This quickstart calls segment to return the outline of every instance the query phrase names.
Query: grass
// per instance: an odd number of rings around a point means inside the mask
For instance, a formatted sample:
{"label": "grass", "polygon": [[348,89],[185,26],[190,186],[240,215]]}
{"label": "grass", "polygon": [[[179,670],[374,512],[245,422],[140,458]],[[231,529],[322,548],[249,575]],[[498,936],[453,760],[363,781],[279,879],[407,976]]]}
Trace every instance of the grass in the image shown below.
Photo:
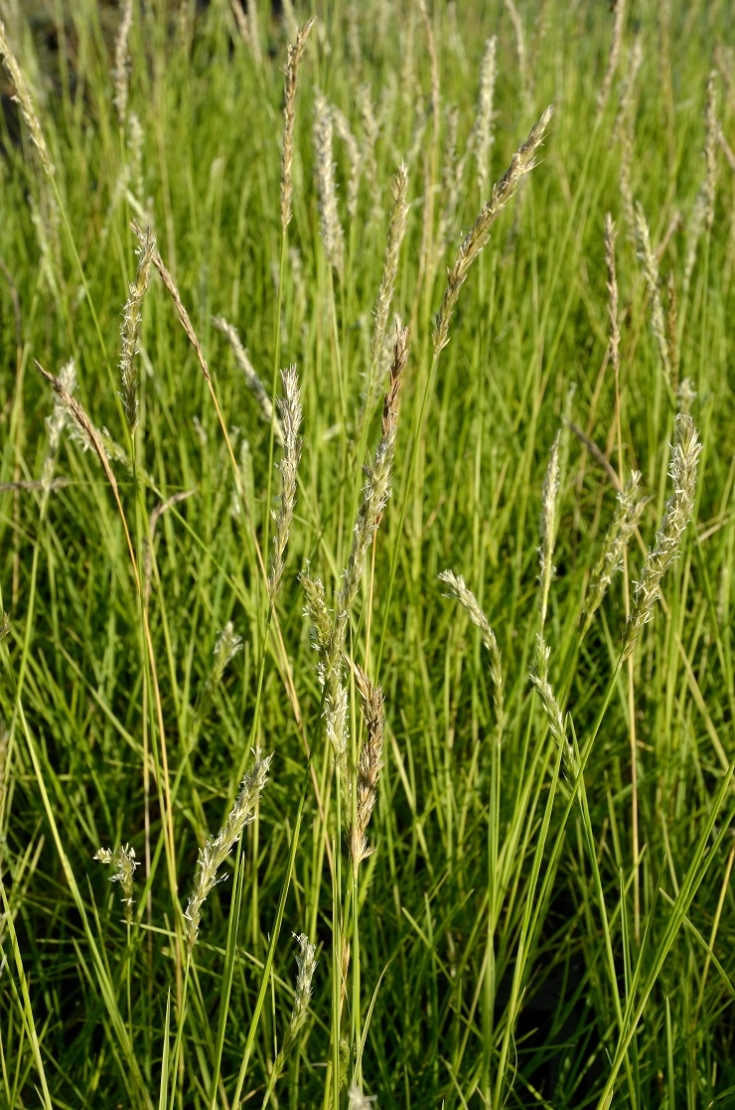
{"label": "grass", "polygon": [[[239,19],[223,0],[200,12],[133,3],[128,66],[114,72],[115,30],[124,16],[83,0],[44,28],[8,2],[4,21],[56,173],[49,177],[21,112],[1,120],[0,584],[4,611],[0,697],[0,1104],[15,1107],[221,1108],[250,1105],[383,1107],[726,1108],[735,1099],[734,990],[732,569],[735,558],[733,394],[729,365],[735,255],[734,112],[728,4],[638,5],[622,14],[617,66],[605,80],[616,15],[592,4],[317,4],[292,99],[292,191],[287,205],[281,187],[284,75],[292,15]],[[551,102],[555,113],[526,167],[512,158]],[[394,311],[408,328],[408,355],[392,354]],[[206,884],[195,924],[183,916],[203,872]],[[153,229],[140,270],[133,223]],[[606,564],[605,536],[616,519],[624,537]],[[648,622],[634,587],[639,580],[654,586]],[[295,364],[304,422],[295,420],[294,379],[278,372]],[[615,492],[640,471],[618,511]],[[247,357],[227,340],[234,326]]]}

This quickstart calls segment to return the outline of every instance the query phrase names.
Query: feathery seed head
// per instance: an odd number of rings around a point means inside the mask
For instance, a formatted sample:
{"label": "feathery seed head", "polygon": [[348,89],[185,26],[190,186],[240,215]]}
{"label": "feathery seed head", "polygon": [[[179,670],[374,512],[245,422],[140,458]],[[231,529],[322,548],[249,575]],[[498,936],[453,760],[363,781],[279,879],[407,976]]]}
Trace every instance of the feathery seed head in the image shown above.
{"label": "feathery seed head", "polygon": [[539,549],[540,561],[541,602],[541,623],[542,629],[545,622],[550,586],[554,571],[552,560],[556,527],[556,501],[559,485],[559,452],[561,433],[557,432],[552,448],[542,488],[542,503],[540,525],[541,544]]}
{"label": "feathery seed head", "polygon": [[633,471],[625,486],[617,495],[617,507],[598,559],[593,568],[588,586],[583,628],[583,635],[587,632],[614,576],[622,567],[624,553],[631,537],[639,525],[643,511],[649,499],[639,496],[640,472]]}
{"label": "feathery seed head", "polygon": [[473,130],[475,159],[477,164],[477,176],[480,195],[482,198],[486,194],[488,170],[488,157],[493,141],[492,124],[495,86],[497,71],[496,59],[497,37],[494,35],[487,39],[481,65],[477,113]]}
{"label": "feathery seed head", "polygon": [[[371,344],[371,383],[379,379],[383,368],[382,362],[388,326],[388,321],[394,293],[401,247],[406,231],[408,211],[407,193],[409,177],[407,165],[403,161],[393,177],[393,203],[379,291],[374,312],[375,320]],[[368,397],[366,408],[372,399]]]}
{"label": "feathery seed head", "polygon": [[650,298],[651,308],[651,326],[659,351],[663,372],[667,382],[672,383],[672,373],[663,308],[659,285],[659,275],[658,264],[651,244],[649,227],[641,203],[635,202],[635,221],[638,259],[641,263]]}
{"label": "feathery seed head", "polygon": [[14,102],[18,104],[23,118],[29,130],[31,139],[37,149],[44,171],[51,178],[56,172],[36,113],[31,94],[19,64],[10,46],[3,21],[0,19],[0,54],[5,68],[16,91]]}
{"label": "feathery seed head", "polygon": [[124,407],[130,434],[134,435],[138,422],[139,403],[137,394],[138,376],[135,359],[139,331],[142,314],[142,303],[149,285],[151,269],[156,246],[156,237],[148,226],[141,248],[138,252],[138,265],[135,281],[129,285],[129,294],[123,310],[123,318],[120,368],[122,388],[120,395]]}
{"label": "feathery seed head", "polygon": [[332,105],[331,110],[335,131],[346,147],[350,169],[350,175],[347,187],[347,194],[346,207],[348,216],[352,221],[356,218],[358,205],[360,180],[362,165],[362,158],[357,140],[351,130],[344,114],[336,107]]}
{"label": "feathery seed head", "polygon": [[576,777],[578,766],[573,747],[567,739],[565,721],[548,676],[549,670],[550,650],[541,634],[537,634],[536,641],[535,661],[530,673],[531,681],[539,696],[551,734],[563,751],[565,763],[570,777]]}
{"label": "feathery seed head", "polygon": [[[247,387],[253,394],[260,408],[262,416],[265,422],[270,424],[273,419],[273,405],[267,390],[254,368],[248,354],[241,341],[237,329],[223,317],[213,315],[212,320],[213,326],[225,335],[230,345],[238,368],[242,371]],[[276,416],[274,424],[274,436],[277,444],[282,447],[284,443],[283,431],[280,420]]]}
{"label": "feathery seed head", "polygon": [[611,43],[606,70],[597,100],[597,116],[602,115],[608,100],[613,79],[618,65],[623,36],[625,16],[625,0],[615,0],[615,16]]}
{"label": "feathery seed head", "polygon": [[390,495],[390,479],[397,432],[400,394],[404,372],[409,353],[408,328],[403,328],[398,320],[396,328],[393,361],[391,366],[389,385],[384,401],[381,435],[371,466],[365,467],[365,482],[362,501],[353,533],[353,542],[338,600],[338,610],[345,613],[350,607],[359,587],[363,572],[366,554],[379,525],[385,506]]}
{"label": "feathery seed head", "polygon": [[354,873],[357,874],[361,862],[369,857],[375,849],[368,848],[366,833],[377,798],[377,790],[380,773],[384,765],[382,760],[384,725],[383,694],[382,689],[373,685],[360,667],[355,665],[354,669],[355,679],[366,729],[366,735],[361,748],[357,771],[356,794],[356,818],[350,834],[350,851]]}
{"label": "feathery seed head", "polygon": [[125,124],[128,96],[128,89],[129,67],[130,61],[128,47],[128,40],[133,18],[133,0],[125,0],[123,12],[115,47],[115,65],[114,72],[115,94],[113,100],[118,116],[119,123],[122,128]]}
{"label": "feathery seed head", "polygon": [[656,535],[654,548],[648,552],[640,581],[636,584],[634,606],[627,624],[622,659],[626,660],[632,652],[644,625],[653,619],[654,606],[661,593],[661,582],[670,564],[678,557],[685,529],[693,513],[696,489],[698,461],[702,448],[691,416],[681,413],[676,416],[669,474],[672,479],[674,490],[666,504],[663,519]]}
{"label": "feathery seed head", "polygon": [[496,637],[474,594],[467,586],[464,577],[446,569],[437,576],[448,588],[447,596],[456,599],[466,611],[473,624],[479,629],[483,643],[490,656],[490,670],[494,691],[494,703],[497,726],[497,738],[501,739],[504,726],[504,683],[501,657]]}
{"label": "feathery seed head", "polygon": [[285,395],[278,402],[284,445],[284,457],[278,465],[281,473],[281,503],[276,519],[273,554],[268,582],[268,588],[271,601],[276,597],[282,578],[284,569],[284,555],[296,506],[297,474],[301,454],[302,440],[298,433],[302,418],[298,377],[295,365],[280,372]]}
{"label": "feathery seed head", "polygon": [[242,638],[234,632],[234,625],[232,621],[228,621],[217,638],[213,652],[216,658],[214,671],[211,681],[213,686],[217,686],[221,681],[226,668],[235,656],[242,650],[243,644]]}
{"label": "feathery seed head", "polygon": [[189,953],[193,948],[198,936],[202,905],[214,887],[222,878],[216,873],[229,855],[248,824],[252,823],[261,794],[268,780],[267,775],[273,756],[262,757],[259,748],[253,751],[253,765],[243,779],[239,794],[225,823],[215,837],[210,837],[200,850],[194,884],[185,913],[185,933]]}
{"label": "feathery seed head", "polygon": [[134,872],[139,863],[135,858],[135,850],[127,845],[123,847],[117,847],[113,850],[101,848],[94,854],[93,859],[107,865],[114,865],[116,871],[110,877],[110,882],[120,882],[122,889],[122,901],[125,908],[125,918],[128,925],[133,924],[132,911],[134,903],[133,892]]}
{"label": "feathery seed head", "polygon": [[709,233],[713,225],[715,210],[717,165],[716,160],[719,127],[717,117],[716,85],[717,73],[713,70],[708,77],[705,114],[705,144],[704,148],[705,170],[705,176],[702,187],[705,215],[705,229]]}
{"label": "feathery seed head", "polygon": [[490,199],[486,202],[460,247],[456,261],[448,272],[448,282],[437,317],[433,338],[434,357],[447,345],[449,326],[460,292],[472,264],[487,243],[492,225],[512,196],[520,181],[536,167],[535,156],[541,144],[553,114],[553,106],[549,106],[529,134],[528,138],[514,154],[508,167],[501,179],[494,185]]}
{"label": "feathery seed head", "polygon": [[341,278],[344,268],[344,234],[339,217],[333,159],[333,123],[331,111],[322,93],[317,91],[315,99],[314,145],[315,149],[316,172],[321,218],[321,236],[327,260]]}
{"label": "feathery seed head", "polygon": [[[315,579],[310,576],[308,566],[299,574],[299,579],[305,594],[305,604],[304,615],[310,620],[312,641],[321,658],[327,655],[332,633],[332,617],[326,604],[325,591],[324,586],[320,579]],[[323,674],[319,675],[323,682]]]}
{"label": "feathery seed head", "polygon": [[616,273],[615,252],[616,229],[610,213],[608,212],[605,219],[605,253],[608,278],[607,284],[608,294],[608,313],[610,324],[610,357],[615,373],[619,375],[620,365],[620,335],[618,318],[619,314],[619,303]]}
{"label": "feathery seed head", "polygon": [[288,46],[285,77],[284,125],[281,170],[281,189],[280,198],[282,230],[284,234],[291,220],[292,214],[292,184],[293,138],[295,115],[295,102],[298,74],[308,35],[315,21],[311,17],[298,29],[295,41]]}

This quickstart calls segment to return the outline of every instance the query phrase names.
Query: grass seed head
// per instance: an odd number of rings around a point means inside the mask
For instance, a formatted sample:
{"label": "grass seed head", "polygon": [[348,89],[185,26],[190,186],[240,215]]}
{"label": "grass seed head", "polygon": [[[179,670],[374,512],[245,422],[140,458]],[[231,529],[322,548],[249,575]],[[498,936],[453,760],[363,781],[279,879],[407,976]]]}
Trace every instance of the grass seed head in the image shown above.
{"label": "grass seed head", "polygon": [[627,625],[622,658],[626,660],[632,652],[644,626],[653,619],[655,603],[660,596],[661,582],[669,566],[679,555],[684,532],[692,516],[696,494],[698,461],[702,448],[691,416],[681,413],[676,416],[669,473],[675,489],[666,504],[663,518],[656,536],[654,548],[648,552],[641,578],[636,585],[634,606]]}
{"label": "grass seed head", "polygon": [[651,245],[650,232],[643,208],[639,201],[635,203],[635,219],[637,252],[643,271],[650,298],[651,312],[651,326],[660,354],[662,369],[667,382],[672,383],[672,373],[663,307],[661,296],[658,263]]}
{"label": "grass seed head", "polygon": [[120,882],[122,889],[122,901],[125,908],[125,917],[127,925],[131,925],[133,920],[132,913],[134,902],[133,894],[134,872],[139,863],[135,858],[135,850],[127,845],[123,847],[117,847],[113,850],[101,848],[94,854],[93,859],[107,865],[113,865],[116,871],[110,877],[110,882]]}
{"label": "grass seed head", "polygon": [[383,749],[384,723],[383,694],[382,689],[373,685],[363,670],[357,664],[354,669],[355,679],[366,729],[366,735],[363,741],[358,762],[356,788],[356,817],[350,836],[350,851],[354,873],[357,874],[361,862],[369,857],[375,849],[368,848],[366,832],[377,800],[377,790],[380,773],[384,765],[382,757]]}
{"label": "grass seed head", "polygon": [[156,238],[149,226],[145,233],[142,245],[138,252],[138,263],[135,281],[129,285],[129,294],[123,310],[123,317],[120,368],[122,388],[120,395],[124,408],[130,434],[134,436],[138,423],[139,406],[138,395],[138,377],[136,361],[137,344],[142,314],[142,304],[150,282],[150,276],[156,245]]}
{"label": "grass seed head", "polygon": [[128,41],[133,19],[133,0],[125,0],[122,17],[115,46],[115,55],[114,78],[115,92],[113,100],[117,112],[120,128],[125,127],[129,88],[129,72],[130,60],[128,46]]}
{"label": "grass seed head", "polygon": [[253,764],[243,779],[238,796],[226,821],[215,837],[210,837],[200,850],[194,884],[185,913],[185,934],[189,953],[193,948],[199,933],[202,905],[214,887],[223,878],[217,874],[245,829],[255,818],[255,812],[263,790],[268,780],[268,772],[273,755],[263,757],[257,748],[253,753]]}
{"label": "grass seed head", "polygon": [[311,17],[298,29],[294,42],[289,44],[287,52],[287,61],[285,73],[284,125],[281,167],[280,204],[282,230],[284,234],[291,220],[292,214],[292,187],[293,141],[295,117],[295,101],[299,69],[305,48],[307,38],[315,20]]}
{"label": "grass seed head", "polygon": [[273,541],[274,547],[268,581],[269,599],[274,600],[280,586],[284,570],[284,557],[296,505],[297,475],[303,441],[299,434],[302,417],[298,376],[295,365],[281,372],[284,396],[278,400],[278,405],[284,443],[282,461],[278,464],[281,475],[281,498],[279,511],[275,517],[276,523]]}
{"label": "grass seed head", "polygon": [[55,173],[55,168],[37,116],[30,91],[18,62],[8,40],[4,23],[0,19],[0,54],[5,68],[16,91],[14,101],[18,104],[22,116],[29,130],[32,141],[38,151],[42,166],[47,176],[52,177]]}
{"label": "grass seed head", "polygon": [[315,99],[314,143],[315,151],[317,187],[319,199],[321,236],[327,262],[333,267],[341,279],[344,269],[344,233],[339,216],[333,158],[333,123],[331,111],[323,94],[317,92]]}
{"label": "grass seed head", "polygon": [[447,285],[437,317],[433,337],[434,357],[447,345],[450,322],[463,284],[473,263],[488,241],[493,224],[514,193],[519,183],[536,165],[535,156],[541,144],[553,114],[553,107],[549,106],[529,134],[527,139],[514,154],[505,173],[493,187],[490,199],[486,202],[472,227],[463,240],[454,265],[449,269]]}
{"label": "grass seed head", "polygon": [[556,502],[559,485],[559,453],[561,432],[557,432],[552,448],[543,484],[540,529],[541,544],[539,548],[541,593],[541,627],[545,623],[550,587],[554,571],[552,560],[555,540],[556,524]]}
{"label": "grass seed head", "polygon": [[496,637],[474,594],[467,586],[463,577],[448,569],[439,574],[439,578],[448,588],[447,596],[456,599],[464,608],[473,624],[479,629],[483,643],[490,656],[490,670],[494,691],[494,700],[498,737],[502,737],[504,722],[504,682],[501,656]]}

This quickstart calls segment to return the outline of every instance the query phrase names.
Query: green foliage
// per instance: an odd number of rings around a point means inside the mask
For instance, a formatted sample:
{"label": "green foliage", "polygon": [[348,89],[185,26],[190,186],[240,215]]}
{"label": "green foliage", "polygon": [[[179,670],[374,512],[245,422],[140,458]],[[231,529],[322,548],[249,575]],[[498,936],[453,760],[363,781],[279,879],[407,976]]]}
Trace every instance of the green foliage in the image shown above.
{"label": "green foliage", "polygon": [[[231,4],[133,3],[128,62],[115,74],[115,43],[123,12],[85,0],[45,17],[8,2],[6,32],[27,82],[56,173],[46,175],[22,113],[7,104],[0,169],[0,585],[3,605],[0,758],[0,1104],[17,1107],[231,1108],[242,1101],[302,1106],[403,1107],[728,1107],[734,1091],[735,902],[731,891],[735,696],[731,608],[735,559],[735,412],[728,346],[735,276],[735,104],[728,4],[638,4],[626,17],[608,98],[598,103],[616,18],[602,3],[444,4],[321,2],[303,52],[295,101],[292,221],[281,229],[281,137],[291,4],[278,22],[263,4],[238,18]],[[270,404],[288,364],[297,366],[303,412],[295,512],[274,605],[268,587],[282,452]],[[393,202],[392,181],[403,159],[408,172],[406,221],[387,333],[395,310],[409,328],[410,355],[399,380],[373,331]],[[487,199],[477,182],[498,180],[550,102],[555,114],[529,169],[463,270],[457,252]],[[154,263],[125,341],[136,362],[120,399],[121,321],[139,265],[132,222],[149,224],[197,337],[209,380]],[[345,238],[339,267],[327,260],[316,169],[331,105],[336,214]],[[690,413],[703,450],[689,443],[688,506],[676,503],[676,537],[662,531],[679,411]],[[621,660],[646,556],[663,535],[668,545],[657,597]],[[100,435],[107,471],[67,407],[34,366],[56,375],[74,357],[77,400]],[[475,124],[485,41],[498,35],[491,135],[478,142]],[[610,350],[605,235],[606,212],[615,219],[620,366]],[[183,918],[206,842],[212,863],[197,932]],[[269,398],[254,391],[215,316],[233,325]],[[452,298],[445,349],[432,339],[449,272]],[[337,760],[329,742],[345,690],[344,752]],[[273,758],[241,792],[253,749]],[[126,872],[118,883],[93,860],[98,850]],[[636,470],[624,524],[615,497]],[[635,211],[649,224],[649,255],[636,240]],[[586,622],[589,575],[596,566],[594,612]],[[351,559],[355,521],[366,530]],[[628,88],[636,48],[642,67]]]}

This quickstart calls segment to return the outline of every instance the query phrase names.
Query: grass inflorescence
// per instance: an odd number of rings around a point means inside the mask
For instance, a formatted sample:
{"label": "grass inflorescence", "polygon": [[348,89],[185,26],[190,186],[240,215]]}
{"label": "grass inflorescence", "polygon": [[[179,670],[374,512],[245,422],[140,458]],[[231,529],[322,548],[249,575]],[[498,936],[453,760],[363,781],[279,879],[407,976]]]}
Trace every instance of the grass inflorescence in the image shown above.
{"label": "grass inflorescence", "polygon": [[532,3],[284,3],[276,16],[265,2],[44,4],[4,4],[0,330],[2,336],[0,520],[0,1106],[203,1110],[247,1106],[590,1110],[735,1106],[733,865],[735,448],[729,326],[735,293],[735,100],[726,6]]}

